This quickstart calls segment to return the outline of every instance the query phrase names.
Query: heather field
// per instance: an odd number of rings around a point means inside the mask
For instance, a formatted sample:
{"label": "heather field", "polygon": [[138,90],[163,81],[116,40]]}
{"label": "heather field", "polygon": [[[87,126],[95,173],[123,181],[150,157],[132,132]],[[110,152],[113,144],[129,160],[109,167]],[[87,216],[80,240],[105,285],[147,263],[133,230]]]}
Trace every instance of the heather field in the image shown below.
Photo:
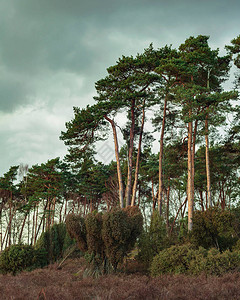
{"label": "heather field", "polygon": [[65,262],[61,269],[57,269],[57,264],[51,265],[47,268],[43,269],[39,269],[31,272],[24,272],[15,276],[9,275],[0,275],[0,299],[25,299],[45,299],[49,300],[92,299],[145,299],[192,299],[240,299],[240,293],[239,289],[240,283],[240,273],[227,274],[221,277],[206,276],[190,277],[183,275],[166,275],[156,278],[152,278],[142,272],[133,272],[136,266],[130,264],[124,272],[113,275],[103,276],[96,279],[84,276],[84,264],[82,260],[76,259],[72,259]]}

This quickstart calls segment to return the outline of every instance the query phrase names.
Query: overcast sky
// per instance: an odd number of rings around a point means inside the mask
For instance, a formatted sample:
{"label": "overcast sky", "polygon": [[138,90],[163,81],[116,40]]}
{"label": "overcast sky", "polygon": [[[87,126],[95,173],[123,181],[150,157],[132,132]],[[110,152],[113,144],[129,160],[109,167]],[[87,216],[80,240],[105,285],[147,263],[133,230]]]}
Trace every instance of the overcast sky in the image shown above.
{"label": "overcast sky", "polygon": [[106,75],[106,68],[114,64],[121,55],[134,55],[141,52],[152,42],[155,49],[168,44],[178,47],[182,43],[191,35],[196,36],[200,34],[210,36],[210,45],[214,48],[224,49],[224,45],[240,34],[240,20],[239,16],[240,0],[203,0],[199,1],[191,0],[57,0],[0,0],[0,138],[1,142],[0,153],[0,175],[6,172],[10,166],[17,165],[21,163],[30,165],[43,162],[59,156],[63,157],[67,149],[59,138],[61,130],[65,130],[65,123],[72,118],[72,106],[78,106],[83,107],[94,102],[92,98],[94,94],[94,83]]}

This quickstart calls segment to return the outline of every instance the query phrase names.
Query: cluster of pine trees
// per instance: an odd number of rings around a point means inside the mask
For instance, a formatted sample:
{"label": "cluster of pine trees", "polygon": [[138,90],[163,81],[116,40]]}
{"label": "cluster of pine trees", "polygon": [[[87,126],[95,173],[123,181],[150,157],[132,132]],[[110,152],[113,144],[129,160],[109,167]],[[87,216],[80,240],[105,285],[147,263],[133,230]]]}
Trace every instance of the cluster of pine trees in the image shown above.
{"label": "cluster of pine trees", "polygon": [[[48,229],[56,222],[63,222],[69,213],[85,214],[99,209],[108,211],[115,206],[124,207],[138,205],[142,210],[146,222],[154,209],[165,219],[167,231],[170,235],[176,223],[188,214],[188,231],[192,229],[193,209],[205,210],[214,205],[226,210],[239,205],[239,170],[240,164],[239,115],[238,92],[240,81],[238,70],[240,66],[240,36],[235,39],[226,48],[226,54],[221,56],[218,49],[210,49],[208,36],[190,37],[176,49],[168,46],[155,50],[152,45],[136,56],[122,57],[112,66],[107,69],[107,76],[96,83],[95,104],[84,108],[74,107],[74,118],[66,124],[66,131],[61,133],[60,139],[68,146],[68,153],[63,160],[56,158],[40,165],[35,165],[30,168],[23,166],[13,166],[0,179],[0,226],[1,249],[23,241],[34,246],[39,235]],[[115,160],[105,164],[96,160],[96,145],[101,145],[109,136],[113,136],[113,149],[115,149]],[[225,90],[223,85],[229,82],[230,71],[233,65],[236,70],[235,79],[235,90]],[[152,144],[158,142],[159,152],[153,150]],[[124,145],[119,147],[119,139],[124,140]]]}

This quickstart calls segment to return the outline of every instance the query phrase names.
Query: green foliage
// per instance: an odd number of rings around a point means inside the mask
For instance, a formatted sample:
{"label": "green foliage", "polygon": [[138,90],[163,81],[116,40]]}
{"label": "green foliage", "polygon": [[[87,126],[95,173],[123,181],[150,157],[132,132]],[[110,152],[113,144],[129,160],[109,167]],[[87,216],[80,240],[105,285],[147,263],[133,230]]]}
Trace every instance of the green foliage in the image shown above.
{"label": "green foliage", "polygon": [[232,246],[236,243],[237,239],[236,233],[234,227],[235,220],[234,216],[231,212],[227,211],[221,211],[215,208],[211,208],[203,212],[201,211],[195,211],[193,219],[193,226],[190,237],[193,244],[197,246],[201,246],[207,249],[215,247],[221,251],[232,248]]}
{"label": "green foliage", "polygon": [[118,262],[120,262],[126,254],[127,248],[126,241],[130,238],[131,230],[128,222],[128,218],[126,214],[123,210],[116,209],[112,211],[107,213],[103,217],[103,223],[102,234],[104,242],[106,249],[106,254],[110,259],[114,269],[116,269]]}
{"label": "green foliage", "polygon": [[102,238],[101,232],[102,226],[102,214],[100,213],[91,213],[86,216],[86,217],[85,221],[87,234],[87,242],[88,252],[96,254],[100,254],[103,259],[104,257],[104,244]]}
{"label": "green foliage", "polygon": [[136,239],[141,233],[143,223],[143,219],[140,211],[138,207],[128,207],[122,210],[118,209],[115,209],[108,213],[103,216],[103,221],[102,236],[106,249],[106,254],[113,266],[114,270],[116,270],[118,264],[123,261],[123,259],[127,254],[133,247],[135,245]]}
{"label": "green foliage", "polygon": [[10,273],[15,274],[24,270],[32,270],[36,268],[45,266],[47,263],[46,257],[46,253],[43,249],[37,250],[35,250],[32,246],[28,245],[18,244],[20,245],[13,245],[7,248],[1,253],[0,260],[0,270],[3,274]]}
{"label": "green foliage", "polygon": [[148,231],[143,231],[138,241],[139,251],[138,259],[147,263],[150,263],[155,255],[165,248],[168,247],[170,242],[167,236],[166,227],[166,225],[163,219],[159,214],[158,211],[155,210],[152,215],[150,226]]}
{"label": "green foliage", "polygon": [[48,230],[47,231],[42,233],[36,244],[36,249],[44,249],[47,253],[47,257],[48,263],[57,261],[57,260],[61,258],[64,252],[73,242],[71,238],[69,236],[66,230],[66,226],[63,222],[59,224],[55,224]]}
{"label": "green foliage", "polygon": [[186,273],[189,267],[188,265],[189,263],[189,257],[192,253],[191,254],[192,250],[189,245],[185,245],[181,246],[173,246],[160,252],[159,254],[155,256],[151,265],[151,274],[152,276],[156,276],[167,273],[171,273],[175,274],[182,273]]}
{"label": "green foliage", "polygon": [[181,246],[173,246],[160,252],[159,254],[155,256],[151,265],[151,275],[155,277],[164,274],[168,273],[175,274],[180,274],[197,275],[201,273],[212,275],[221,275],[227,272],[233,271],[240,268],[240,253],[236,251],[235,252],[231,252],[228,250],[222,253],[221,253],[215,248],[209,250],[209,251],[201,247],[196,249],[190,244],[186,244]]}
{"label": "green foliage", "polygon": [[128,206],[122,210],[125,211],[128,217],[128,221],[130,226],[131,234],[129,241],[128,240],[129,246],[130,248],[134,247],[137,238],[138,238],[142,231],[143,227],[143,217],[140,210],[138,206]]}
{"label": "green foliage", "polygon": [[143,223],[143,218],[139,208],[137,207],[128,207],[124,209],[118,209],[116,208],[110,212],[103,214],[94,212],[87,215],[85,219],[79,216],[71,215],[66,219],[67,229],[71,237],[75,238],[80,249],[85,252],[85,256],[92,267],[90,271],[93,274],[98,272],[103,273],[107,272],[107,269],[110,269],[110,263],[116,271],[117,266],[132,249],[134,247],[137,237],[141,234]]}
{"label": "green foliage", "polygon": [[69,214],[66,219],[66,228],[68,233],[72,239],[75,239],[79,248],[82,252],[86,252],[88,248],[87,247],[87,234],[86,230],[85,219],[79,215]]}
{"label": "green foliage", "polygon": [[221,275],[225,273],[230,271],[239,270],[240,264],[240,253],[237,251],[231,252],[228,250],[224,251],[226,252],[220,253],[216,248],[215,250],[214,248],[209,250],[207,257],[201,262],[203,266],[202,268],[205,272],[205,273],[213,275]]}

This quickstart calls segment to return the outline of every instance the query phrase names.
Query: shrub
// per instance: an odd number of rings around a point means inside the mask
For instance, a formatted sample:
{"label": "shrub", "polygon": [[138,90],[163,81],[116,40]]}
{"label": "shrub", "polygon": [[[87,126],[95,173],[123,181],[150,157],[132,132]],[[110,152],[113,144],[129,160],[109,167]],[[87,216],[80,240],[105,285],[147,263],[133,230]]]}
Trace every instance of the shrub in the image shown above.
{"label": "shrub", "polygon": [[239,252],[231,252],[228,250],[222,253],[221,253],[215,248],[207,250],[202,247],[195,249],[192,245],[188,244],[187,245],[177,246],[173,246],[160,252],[159,254],[155,256],[151,265],[151,275],[155,277],[167,273],[175,274],[184,273],[182,274],[197,275],[203,273],[213,275],[221,275],[227,272],[235,270],[239,268],[240,264],[240,256]]}
{"label": "shrub", "polygon": [[189,257],[193,256],[191,252],[192,250],[192,246],[188,245],[183,245],[181,246],[173,246],[160,252],[159,254],[155,256],[151,265],[151,274],[152,276],[156,276],[167,273],[171,273],[175,274],[182,273],[186,273],[189,268],[188,263],[189,265]]}
{"label": "shrub", "polygon": [[190,237],[192,242],[195,246],[202,246],[207,249],[214,247],[222,251],[227,249],[231,249],[237,240],[237,236],[234,227],[235,220],[234,215],[227,211],[221,211],[216,208],[211,208],[203,212],[201,211],[195,211],[193,219],[193,226]]}
{"label": "shrub", "polygon": [[143,231],[141,235],[140,236],[138,243],[139,250],[138,259],[144,262],[149,263],[150,263],[155,255],[165,248],[169,247],[170,242],[167,236],[166,227],[166,225],[163,219],[156,210],[153,213],[151,220],[150,226],[148,231]]}
{"label": "shrub", "polygon": [[85,220],[87,236],[87,244],[88,250],[90,253],[94,253],[94,255],[99,254],[101,254],[101,257],[104,258],[103,256],[104,250],[104,243],[102,239],[102,235],[101,233],[103,220],[102,222],[102,214],[100,213],[91,213],[87,215]]}
{"label": "shrub", "polygon": [[0,269],[3,274],[10,273],[15,274],[24,270],[32,270],[36,268],[45,266],[47,263],[46,256],[46,252],[43,251],[45,250],[35,250],[32,246],[28,245],[18,244],[20,245],[13,245],[7,248],[1,253],[0,258]]}
{"label": "shrub", "polygon": [[86,230],[85,219],[79,215],[69,214],[66,219],[66,228],[68,233],[72,239],[75,239],[80,250],[83,252],[87,251],[87,235]]}
{"label": "shrub", "polygon": [[224,251],[226,252],[221,253],[216,249],[210,249],[208,253],[207,258],[202,262],[204,265],[204,269],[205,273],[213,275],[221,275],[228,272],[233,271],[239,268],[240,264],[240,256],[239,252],[233,251],[235,252],[231,252],[228,250]]}
{"label": "shrub", "polygon": [[134,247],[136,240],[139,236],[141,233],[143,229],[143,218],[140,210],[138,206],[128,206],[122,210],[125,211],[128,217],[129,222],[131,230],[131,236],[128,242],[129,242],[129,246],[130,248]]}
{"label": "shrub", "polygon": [[36,244],[36,249],[41,249],[46,250],[48,263],[57,261],[60,257],[61,258],[64,252],[70,245],[74,243],[70,237],[69,236],[66,230],[66,226],[63,222],[59,224],[54,224],[50,229],[45,232],[42,233]]}
{"label": "shrub", "polygon": [[115,209],[110,212],[106,213],[103,217],[103,221],[102,236],[106,250],[106,254],[113,266],[114,270],[116,270],[118,264],[123,261],[123,259],[127,254],[134,246],[136,242],[136,239],[141,232],[143,224],[143,219],[140,211],[138,207],[129,207],[125,209]]}
{"label": "shrub", "polygon": [[93,268],[97,268],[100,272],[105,273],[108,267],[110,262],[116,271],[117,266],[134,246],[137,238],[141,232],[143,224],[143,219],[139,207],[128,207],[124,209],[118,209],[116,208],[111,211],[104,214],[94,212],[87,215],[85,219],[79,216],[69,215],[66,221],[67,229],[71,237],[75,238],[81,250],[87,254],[85,256]]}

